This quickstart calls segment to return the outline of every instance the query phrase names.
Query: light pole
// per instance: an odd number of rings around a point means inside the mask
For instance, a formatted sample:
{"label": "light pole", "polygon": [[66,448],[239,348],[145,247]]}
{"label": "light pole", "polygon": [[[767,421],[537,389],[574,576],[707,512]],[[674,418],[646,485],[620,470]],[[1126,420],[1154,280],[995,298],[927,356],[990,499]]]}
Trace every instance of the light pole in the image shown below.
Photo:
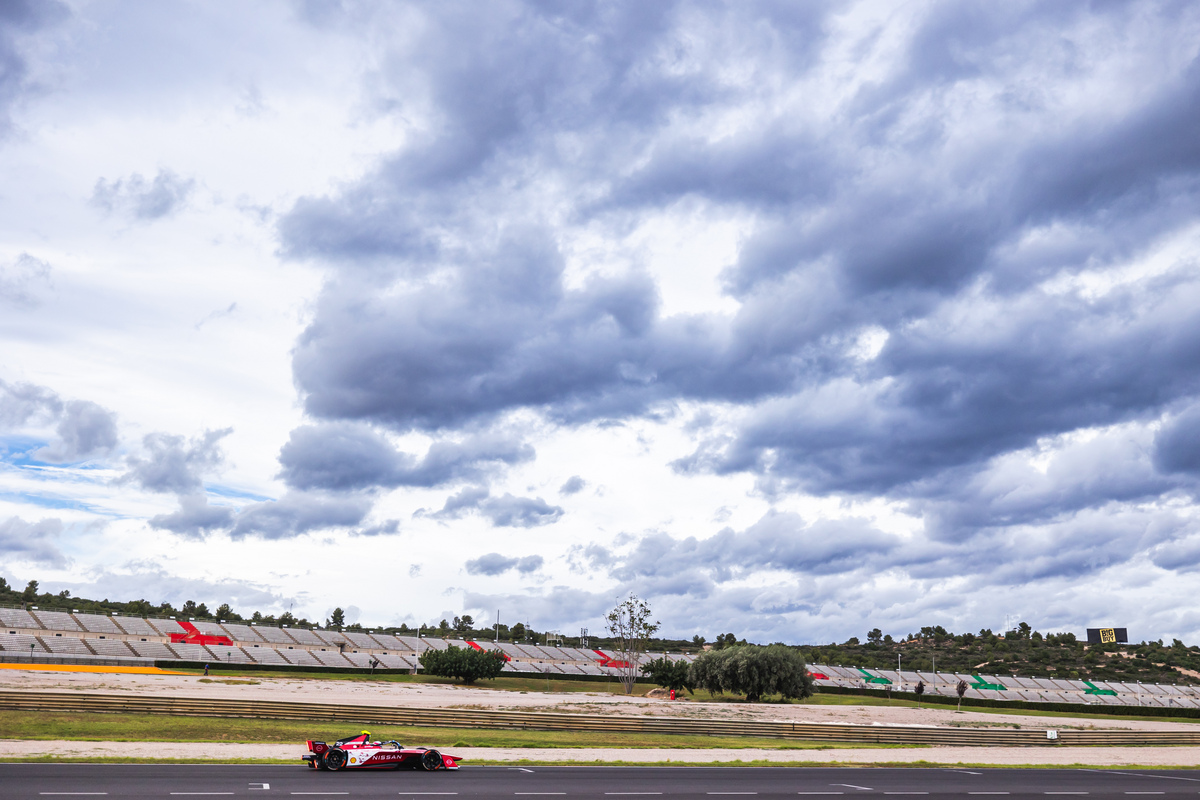
{"label": "light pole", "polygon": [[898,684],[898,690],[901,691],[903,690],[903,681],[901,669],[901,654],[897,652],[897,662]]}

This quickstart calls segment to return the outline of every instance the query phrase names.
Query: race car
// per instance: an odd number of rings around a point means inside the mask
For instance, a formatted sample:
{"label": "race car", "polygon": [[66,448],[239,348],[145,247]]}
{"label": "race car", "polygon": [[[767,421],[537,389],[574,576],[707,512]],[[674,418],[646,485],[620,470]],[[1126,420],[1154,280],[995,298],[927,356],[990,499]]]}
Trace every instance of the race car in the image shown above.
{"label": "race car", "polygon": [[442,754],[437,750],[421,747],[405,747],[394,740],[385,742],[371,741],[369,733],[365,731],[358,735],[338,740],[331,745],[321,741],[307,740],[310,753],[302,756],[310,768],[334,771],[345,769],[420,769],[428,771],[459,769],[460,757]]}

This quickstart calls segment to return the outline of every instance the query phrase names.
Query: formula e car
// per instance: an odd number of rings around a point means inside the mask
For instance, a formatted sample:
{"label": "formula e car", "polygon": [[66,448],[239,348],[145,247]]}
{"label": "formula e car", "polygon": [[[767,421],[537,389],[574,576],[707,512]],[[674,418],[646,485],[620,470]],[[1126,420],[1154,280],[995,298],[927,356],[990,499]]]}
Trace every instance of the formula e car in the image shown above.
{"label": "formula e car", "polygon": [[358,735],[339,740],[330,745],[324,742],[307,740],[310,753],[302,756],[310,768],[334,771],[345,769],[420,769],[428,771],[459,769],[460,757],[443,754],[436,750],[422,747],[405,747],[394,740],[385,742],[371,741],[369,733],[365,731]]}

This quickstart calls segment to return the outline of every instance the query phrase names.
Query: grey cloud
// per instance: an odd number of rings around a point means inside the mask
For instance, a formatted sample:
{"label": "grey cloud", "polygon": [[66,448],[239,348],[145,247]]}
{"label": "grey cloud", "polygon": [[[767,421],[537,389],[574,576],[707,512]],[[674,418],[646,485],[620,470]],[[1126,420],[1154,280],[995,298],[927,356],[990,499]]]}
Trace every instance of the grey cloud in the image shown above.
{"label": "grey cloud", "polygon": [[173,574],[163,569],[160,565],[139,561],[134,561],[119,566],[101,569],[90,575],[87,580],[55,584],[70,589],[75,596],[92,597],[107,597],[123,601],[145,598],[153,602],[167,601],[179,606],[188,600],[205,602],[214,610],[220,603],[229,602],[236,612],[244,613],[260,610],[270,613],[271,609],[288,610],[289,602],[298,599],[284,595],[267,586],[233,579],[210,580]]}
{"label": "grey cloud", "polygon": [[[307,412],[334,425],[351,421],[452,436],[522,411],[565,425],[672,413],[682,405],[721,404],[723,423],[691,428],[696,451],[674,465],[682,472],[751,473],[769,500],[793,493],[878,497],[902,503],[925,522],[925,535],[904,543],[858,531],[879,563],[935,576],[979,569],[973,555],[1012,556],[1016,542],[1039,556],[1012,580],[1043,580],[1110,569],[1109,556],[1085,557],[1088,523],[1108,552],[1139,558],[1156,545],[1154,517],[1130,508],[1196,493],[1192,411],[1200,392],[1200,284],[1190,263],[1092,285],[1082,280],[1138,263],[1190,229],[1200,205],[1200,61],[1147,59],[1168,41],[1187,51],[1200,26],[1186,5],[983,8],[942,1],[915,13],[891,69],[820,111],[795,113],[794,96],[832,67],[821,59],[836,32],[819,4],[800,14],[769,4],[703,10],[623,5],[562,16],[521,4],[466,19],[455,9],[429,18],[428,37],[412,50],[398,51],[379,83],[399,98],[415,85],[432,88],[431,129],[336,194],[300,199],[278,224],[283,253],[327,264],[331,275],[292,359]],[[669,215],[681,206],[751,219],[723,281],[736,312],[668,315],[648,275],[567,281],[565,243],[580,229],[616,240],[649,214]],[[853,559],[813,546],[810,564],[772,526],[800,525],[785,518],[729,538],[728,547],[760,536],[776,567],[737,551],[754,568],[844,572]],[[688,545],[657,542],[686,567],[653,576],[633,560],[621,567],[629,579],[675,581],[673,591],[723,591],[724,579],[699,539],[686,559]],[[375,474],[395,475],[395,453],[363,445],[363,474],[313,459],[289,461],[296,485],[371,485]],[[1104,104],[1077,102],[1115,52],[1137,66]],[[504,500],[471,488],[447,501],[442,517],[481,511]],[[1061,450],[1045,474],[1020,465],[1046,443]],[[854,343],[867,331],[887,332],[883,349],[864,357]],[[729,82],[722,54],[733,53],[745,83]],[[780,608],[792,601],[777,592],[745,605]],[[427,56],[450,48],[468,55],[451,61]],[[1087,447],[1063,437],[1101,431]],[[1147,429],[1166,419],[1152,446]]]}
{"label": "grey cloud", "polygon": [[91,401],[71,400],[66,402],[48,388],[31,384],[10,384],[0,380],[0,425],[14,429],[29,425],[38,426],[56,424],[56,437],[46,446],[35,450],[32,454],[35,458],[52,463],[67,463],[108,456],[118,444],[116,417],[112,412]]}
{"label": "grey cloud", "polygon": [[349,423],[331,423],[318,426],[306,426],[295,429],[280,452],[281,476],[290,486],[297,488],[339,490],[375,487],[421,486],[430,487],[458,481],[479,481],[500,468],[531,460],[534,456],[533,448],[517,440],[498,434],[480,434],[465,436],[462,441],[435,441],[421,459],[397,450],[381,435],[367,426]]}
{"label": "grey cloud", "polygon": [[113,180],[99,179],[94,187],[91,203],[109,213],[119,213],[140,221],[151,221],[168,216],[184,206],[194,189],[195,181],[182,178],[171,171],[160,169],[156,176],[149,181],[136,173],[127,178]]}
{"label": "grey cloud", "polygon": [[186,494],[179,497],[180,506],[177,510],[169,514],[153,516],[149,521],[150,527],[166,530],[189,537],[200,538],[211,532],[230,529],[236,516],[233,508],[210,505],[203,494]]}
{"label": "grey cloud", "polygon": [[266,539],[279,539],[290,538],[314,531],[359,525],[370,511],[372,504],[368,498],[357,496],[328,496],[305,493],[289,492],[276,501],[267,501],[250,505],[242,509],[237,517],[230,534],[235,539],[256,536]]}
{"label": "grey cloud", "polygon": [[60,519],[50,518],[31,523],[14,516],[0,523],[0,552],[7,561],[28,561],[47,566],[59,568],[67,566],[68,560],[54,542],[62,535],[63,525]]}
{"label": "grey cloud", "polygon": [[34,455],[41,460],[56,463],[71,462],[110,454],[118,445],[118,433],[114,414],[93,402],[76,400],[65,402],[56,431],[59,438],[48,447],[37,450]]}
{"label": "grey cloud", "polygon": [[474,575],[496,576],[514,569],[521,574],[531,573],[541,568],[544,563],[543,557],[539,555],[520,557],[509,557],[496,553],[489,553],[474,559],[468,560],[465,565],[468,573]]}
{"label": "grey cloud", "polygon": [[559,493],[565,495],[572,495],[581,491],[588,483],[579,476],[576,475],[569,478],[560,488]]}
{"label": "grey cloud", "polygon": [[26,253],[22,253],[9,265],[0,265],[0,299],[15,306],[34,307],[40,304],[41,295],[51,286],[51,268],[49,264]]}
{"label": "grey cloud", "polygon": [[157,432],[146,435],[143,440],[144,453],[127,456],[128,471],[122,476],[122,481],[132,481],[151,492],[171,492],[183,495],[195,494],[203,487],[203,475],[219,467],[224,457],[219,446],[220,440],[232,432],[232,427],[214,431],[207,431],[201,436],[188,440],[181,436]]}
{"label": "grey cloud", "polygon": [[555,523],[565,512],[561,507],[550,505],[541,498],[518,497],[507,493],[498,497],[492,497],[488,489],[480,487],[467,487],[447,499],[442,509],[430,515],[438,519],[450,519],[459,518],[470,512],[476,512],[484,516],[494,527],[516,527],[529,528]]}
{"label": "grey cloud", "polygon": [[30,37],[68,17],[70,12],[66,5],[55,0],[8,0],[0,5],[0,139],[6,137],[13,127],[11,112],[13,108],[27,92],[31,91],[27,48]]}
{"label": "grey cloud", "polygon": [[1188,408],[1168,421],[1159,431],[1154,440],[1154,461],[1156,466],[1165,473],[1187,473],[1200,478],[1200,403]]}
{"label": "grey cloud", "polygon": [[392,519],[364,528],[358,529],[355,533],[360,536],[379,536],[395,534],[400,530],[400,524],[398,520]]}

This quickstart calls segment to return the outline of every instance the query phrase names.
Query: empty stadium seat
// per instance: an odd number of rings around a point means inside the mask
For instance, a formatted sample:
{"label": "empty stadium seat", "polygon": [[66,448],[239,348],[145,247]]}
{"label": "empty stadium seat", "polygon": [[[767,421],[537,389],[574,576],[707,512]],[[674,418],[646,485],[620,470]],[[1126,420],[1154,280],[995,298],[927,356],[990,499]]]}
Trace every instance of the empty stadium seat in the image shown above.
{"label": "empty stadium seat", "polygon": [[43,634],[40,638],[50,652],[57,654],[63,654],[87,656],[95,655],[87,647],[83,640],[78,638],[67,636],[48,634]]}
{"label": "empty stadium seat", "polygon": [[127,617],[114,615],[111,619],[123,632],[133,635],[140,635],[157,636],[161,635],[156,629],[152,627],[146,619],[137,617]]}
{"label": "empty stadium seat", "polygon": [[127,643],[139,657],[156,659],[171,660],[179,658],[166,644],[156,641],[137,641],[129,640]]}
{"label": "empty stadium seat", "polygon": [[108,616],[78,613],[73,615],[75,619],[84,630],[91,632],[106,634],[111,633],[123,633]]}
{"label": "empty stadium seat", "polygon": [[69,613],[60,611],[31,610],[31,614],[41,623],[41,627],[49,630],[66,631],[80,631],[82,629]]}
{"label": "empty stadium seat", "polygon": [[11,633],[3,632],[0,636],[0,648],[9,652],[30,654],[32,645],[32,653],[44,653],[48,652],[43,644],[34,636],[30,634]]}
{"label": "empty stadium seat", "polygon": [[100,656],[109,657],[131,658],[137,655],[123,640],[115,639],[86,638],[84,641],[90,649]]}
{"label": "empty stadium seat", "polygon": [[21,609],[0,608],[0,621],[6,626],[14,628],[36,629],[44,627],[26,611]]}

